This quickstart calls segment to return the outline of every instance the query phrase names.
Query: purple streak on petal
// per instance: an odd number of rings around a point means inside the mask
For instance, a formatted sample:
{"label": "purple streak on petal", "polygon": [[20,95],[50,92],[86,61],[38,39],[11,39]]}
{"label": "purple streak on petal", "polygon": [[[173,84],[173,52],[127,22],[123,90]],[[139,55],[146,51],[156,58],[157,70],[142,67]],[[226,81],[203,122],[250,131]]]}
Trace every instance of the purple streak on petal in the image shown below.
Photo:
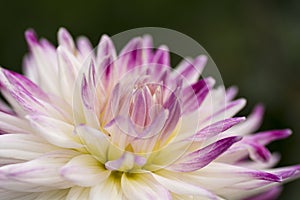
{"label": "purple streak on petal", "polygon": [[[207,79],[202,79],[198,81],[190,86],[188,86],[184,89],[183,90],[182,96],[183,106],[183,112],[186,113],[193,111],[199,107],[205,99],[207,95],[213,86],[215,81],[211,78],[205,78]],[[197,100],[197,102],[194,101]]]}
{"label": "purple streak on petal", "polygon": [[89,67],[89,73],[88,71],[89,76],[89,80],[90,84],[94,86],[95,88],[96,84],[96,72],[95,68],[94,61],[91,59]]}
{"label": "purple streak on petal", "polygon": [[151,63],[157,64],[161,67],[157,67],[160,68],[166,66],[170,66],[170,57],[168,47],[163,45],[164,46],[160,46],[156,51],[153,56],[152,61],[151,59]]}
{"label": "purple streak on petal", "polygon": [[237,117],[235,118],[231,118],[219,121],[211,125],[209,125],[199,131],[193,136],[189,139],[206,139],[210,137],[212,137],[227,130],[232,127],[239,123],[243,122],[247,118],[243,117]]}
{"label": "purple streak on petal", "polygon": [[240,131],[245,135],[255,132],[260,126],[261,125],[264,113],[264,107],[260,104],[258,104],[253,110],[249,116],[248,116],[246,121],[245,122],[241,124]]}
{"label": "purple streak on petal", "polygon": [[109,77],[111,76],[111,72],[113,67],[113,61],[111,56],[108,56],[104,57],[104,58],[101,63],[101,68],[104,69],[104,74],[103,74],[105,79],[107,80],[107,83],[109,83]]}
{"label": "purple streak on petal", "polygon": [[246,200],[276,200],[279,196],[281,193],[283,188],[279,186],[276,186],[260,194],[256,195],[253,196],[245,199]]}
{"label": "purple streak on petal", "polygon": [[249,148],[250,146],[249,150],[249,154],[252,159],[256,161],[260,161],[265,162],[269,161],[271,157],[271,154],[267,148],[254,142],[248,142],[243,145],[247,145]]}
{"label": "purple streak on petal", "polygon": [[98,43],[97,54],[97,59],[101,60],[105,57],[109,55],[115,56],[116,53],[115,48],[113,43],[109,37],[110,36],[104,35],[103,35],[100,40],[99,45]]}
{"label": "purple streak on petal", "polygon": [[149,35],[144,35],[142,41],[143,39],[143,49],[145,53],[144,56],[145,56],[144,58],[145,62],[144,60],[145,63],[150,63],[151,59],[152,61],[153,54],[152,49],[153,51],[153,44],[152,37]]}
{"label": "purple streak on petal", "polygon": [[204,167],[214,160],[224,152],[235,143],[241,140],[243,138],[235,136],[234,137],[230,137],[219,140],[218,141],[203,148],[195,151],[186,155],[178,160],[177,162],[169,167],[169,169],[176,171],[183,172],[189,172],[197,170]]}
{"label": "purple streak on petal", "polygon": [[268,131],[257,133],[254,135],[249,136],[249,140],[252,140],[257,142],[262,145],[266,145],[275,140],[278,140],[286,138],[290,136],[292,132],[291,131],[290,129],[286,129],[282,130],[276,130]]}
{"label": "purple streak on petal", "polygon": [[[238,112],[241,108],[239,107],[244,107],[245,103],[246,105],[246,100],[244,99],[238,99],[229,103],[224,107],[218,110],[211,116],[210,116],[204,120],[206,121],[216,118],[223,115],[225,116],[226,113],[232,111],[232,110],[236,112]],[[235,109],[240,108],[237,110]]]}
{"label": "purple streak on petal", "polygon": [[135,139],[143,139],[155,136],[161,132],[165,124],[167,119],[168,119],[168,111],[164,110],[162,110],[154,117],[156,118],[152,119],[151,124],[145,128],[145,130]]}
{"label": "purple streak on petal", "polygon": [[92,110],[93,108],[91,100],[91,95],[89,91],[89,89],[86,78],[84,75],[83,77],[81,89],[81,94],[83,103],[86,108]]}
{"label": "purple streak on petal", "polygon": [[186,78],[190,78],[196,75],[199,76],[201,72],[202,72],[205,65],[207,61],[207,57],[202,55],[200,56],[199,56],[187,65],[185,69],[180,74]]}
{"label": "purple streak on petal", "polygon": [[35,30],[30,29],[26,31],[25,34],[25,38],[30,48],[35,45],[39,45],[39,41],[38,40],[35,32],[33,31]]}
{"label": "purple streak on petal", "polygon": [[70,52],[74,53],[75,49],[75,45],[72,37],[68,31],[64,28],[60,28],[58,32],[58,41],[59,45],[61,45],[68,49]]}
{"label": "purple streak on petal", "polygon": [[142,39],[140,38],[134,38],[124,47],[120,53],[119,58],[126,67],[126,71],[134,68],[143,64],[143,49]]}
{"label": "purple streak on petal", "polygon": [[172,132],[175,128],[177,125],[182,113],[180,103],[179,103],[177,95],[179,88],[175,88],[177,89],[173,92],[171,94],[167,101],[166,101],[163,106],[167,111],[168,109],[168,117],[165,123],[165,125],[162,132],[164,133],[161,136],[160,140],[162,140],[162,144],[166,141],[168,137]]}
{"label": "purple streak on petal", "polygon": [[300,177],[300,165],[294,165],[294,166],[278,168],[273,169],[269,170],[270,172],[271,173],[276,175],[282,178],[283,181],[296,178],[299,177]]}
{"label": "purple streak on petal", "polygon": [[114,129],[114,131],[118,131],[119,132],[114,134],[117,136],[117,134],[124,134],[129,136],[136,137],[138,136],[137,132],[135,129],[135,127],[131,120],[126,117],[120,116],[116,116],[109,122],[105,125],[104,129],[109,131],[110,129]]}
{"label": "purple streak on petal", "polygon": [[146,101],[142,91],[141,90],[137,90],[134,95],[133,97],[132,108],[131,118],[135,125],[136,125],[139,127],[144,127],[147,114]]}
{"label": "purple streak on petal", "polygon": [[[17,73],[8,70],[2,69],[3,72],[9,81],[11,85],[15,87],[15,89],[22,91],[28,94],[32,94],[46,100],[48,100],[48,98],[46,94],[35,84],[27,78]],[[0,81],[0,85],[2,88],[2,84]]]}
{"label": "purple streak on petal", "polygon": [[243,174],[247,174],[256,179],[267,181],[274,182],[281,182],[282,180],[282,178],[274,173],[270,173],[262,171],[252,171],[250,172],[240,172]]}
{"label": "purple streak on petal", "polygon": [[89,40],[88,38],[84,37],[83,38],[82,36],[78,38],[76,44],[77,42],[77,46],[79,51],[84,57],[84,58],[88,56],[92,53],[93,49],[92,45]]}
{"label": "purple streak on petal", "polygon": [[245,136],[242,141],[238,144],[235,145],[226,152],[226,154],[233,154],[237,152],[243,152],[244,150],[244,156],[248,155],[247,150],[249,153],[250,158],[254,160],[254,161],[267,162],[271,159],[271,154],[268,149],[264,146],[271,142],[271,141],[288,137],[291,133],[289,129],[285,129],[287,130],[280,130],[270,131],[254,134],[256,135]]}
{"label": "purple streak on petal", "polygon": [[233,100],[238,92],[238,88],[234,86],[229,87],[226,91],[226,101],[228,102]]}

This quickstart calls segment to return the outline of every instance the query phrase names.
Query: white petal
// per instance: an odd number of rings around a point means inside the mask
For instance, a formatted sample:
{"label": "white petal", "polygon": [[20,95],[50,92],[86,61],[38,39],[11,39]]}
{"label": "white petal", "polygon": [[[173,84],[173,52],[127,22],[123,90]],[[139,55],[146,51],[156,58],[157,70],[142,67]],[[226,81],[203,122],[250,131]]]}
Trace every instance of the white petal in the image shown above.
{"label": "white petal", "polygon": [[32,127],[37,131],[35,133],[50,142],[51,144],[66,148],[80,148],[81,146],[80,141],[78,136],[77,136],[73,133],[74,127],[71,125],[62,121],[52,118],[46,116],[38,115],[29,115],[31,116],[27,116],[27,118],[31,123]]}
{"label": "white petal", "polygon": [[107,178],[110,174],[110,171],[106,170],[103,165],[102,163],[101,163],[90,155],[86,154],[85,155],[81,155],[74,158],[67,163],[61,170],[61,175],[68,180],[72,182],[76,185],[82,186],[84,187],[93,186]]}
{"label": "white petal", "polygon": [[5,132],[14,133],[29,133],[31,129],[29,125],[25,120],[14,115],[5,113],[0,111],[0,130]]}
{"label": "white petal", "polygon": [[21,160],[30,160],[34,159],[43,154],[51,151],[58,150],[59,148],[44,141],[35,136],[27,134],[3,134],[5,135],[0,135],[0,165],[4,164],[8,164],[10,163],[5,163],[5,158],[10,160],[12,164],[13,159],[14,160],[18,161]]}
{"label": "white petal", "polygon": [[90,188],[87,188],[74,186],[74,187],[71,188],[66,198],[66,200],[85,200],[89,199]]}
{"label": "white petal", "polygon": [[53,190],[55,191],[44,192],[39,195],[38,195],[36,199],[47,200],[65,200],[69,190]]}
{"label": "white petal", "polygon": [[105,134],[98,130],[82,125],[77,127],[76,128],[76,132],[79,136],[85,146],[87,150],[101,162],[104,164],[107,160],[107,155],[110,144],[111,145],[108,138]]}
{"label": "white petal", "polygon": [[38,192],[47,191],[60,188],[67,188],[73,186],[61,177],[59,173],[59,169],[65,164],[73,157],[77,155],[78,153],[74,151],[57,151],[41,157],[37,159],[23,163],[7,165],[0,168],[0,188],[17,191],[24,192]]}
{"label": "white petal", "polygon": [[73,55],[67,50],[62,46],[60,46],[57,48],[59,73],[58,73],[61,92],[62,97],[64,98],[67,103],[68,101],[71,105],[72,104],[72,100],[73,94],[76,78],[78,74],[78,70],[80,69],[81,65],[74,55]]}
{"label": "white petal", "polygon": [[170,191],[171,191],[177,194],[188,195],[194,195],[201,196],[205,198],[213,199],[217,199],[217,196],[205,189],[195,185],[190,184],[179,179],[173,178],[175,177],[169,176],[173,173],[169,173],[166,171],[161,171],[158,173],[154,173],[152,174],[155,179],[166,188]]}
{"label": "white petal", "polygon": [[36,193],[20,192],[12,191],[0,189],[1,199],[2,200],[29,200],[36,199],[36,198],[39,194],[40,193]]}
{"label": "white petal", "polygon": [[142,200],[162,199],[172,199],[170,192],[166,189],[154,179],[151,175],[147,174],[139,174],[127,175],[125,172],[122,176],[121,183],[122,189],[125,195],[128,199],[135,200],[139,200],[144,199]]}
{"label": "white petal", "polygon": [[110,199],[123,199],[122,196],[123,196],[120,184],[121,183],[117,180],[121,177],[109,177],[109,178],[95,186],[91,188],[90,196],[90,200]]}

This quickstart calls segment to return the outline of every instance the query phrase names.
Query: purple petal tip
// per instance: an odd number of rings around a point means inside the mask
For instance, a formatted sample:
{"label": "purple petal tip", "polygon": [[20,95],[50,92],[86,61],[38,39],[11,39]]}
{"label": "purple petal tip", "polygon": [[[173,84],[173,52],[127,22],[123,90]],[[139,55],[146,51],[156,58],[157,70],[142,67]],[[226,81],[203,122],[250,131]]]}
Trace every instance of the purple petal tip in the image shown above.
{"label": "purple petal tip", "polygon": [[30,29],[26,31],[25,34],[26,41],[27,41],[29,45],[39,44],[38,43],[38,41],[37,36],[34,30],[32,29]]}

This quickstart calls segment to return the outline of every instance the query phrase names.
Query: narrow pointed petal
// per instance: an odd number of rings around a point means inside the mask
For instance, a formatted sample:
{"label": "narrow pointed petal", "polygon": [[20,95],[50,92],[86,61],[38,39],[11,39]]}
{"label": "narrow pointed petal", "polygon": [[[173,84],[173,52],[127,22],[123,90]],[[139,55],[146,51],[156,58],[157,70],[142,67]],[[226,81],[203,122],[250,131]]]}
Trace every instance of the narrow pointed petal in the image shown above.
{"label": "narrow pointed petal", "polygon": [[207,57],[203,55],[199,56],[193,60],[188,58],[182,61],[183,62],[179,64],[175,71],[178,75],[177,76],[185,78],[185,82],[186,81],[190,84],[194,83],[199,77],[202,72],[207,61]]}
{"label": "narrow pointed petal", "polygon": [[244,121],[245,121],[246,118],[244,117],[238,117],[234,118],[231,118],[219,121],[207,126],[199,131],[189,139],[194,140],[204,140],[217,135],[218,134],[223,132],[240,123]]}
{"label": "narrow pointed petal", "polygon": [[183,109],[183,113],[192,112],[199,108],[202,104],[209,92],[211,90],[215,83],[214,79],[210,78],[205,78],[207,79],[202,79],[198,81],[192,85],[185,88],[184,89],[182,93]]}
{"label": "narrow pointed petal", "polygon": [[158,48],[154,54],[150,62],[156,66],[154,70],[155,70],[154,74],[157,75],[158,75],[163,71],[162,69],[166,67],[167,69],[170,65],[170,58],[169,51],[168,47],[163,45],[163,46],[158,47]]}
{"label": "narrow pointed petal", "polygon": [[248,116],[246,121],[240,124],[233,128],[233,130],[229,132],[232,133],[236,133],[242,136],[250,134],[256,131],[260,126],[261,125],[264,112],[264,107],[261,105],[257,105],[253,110],[251,114]]}
{"label": "narrow pointed petal", "polygon": [[188,172],[197,170],[204,167],[214,160],[223,153],[231,146],[235,143],[241,140],[241,138],[239,137],[231,137],[223,139],[222,139],[216,142],[201,149],[197,150],[182,157],[175,163],[168,167],[168,169],[181,172]]}
{"label": "narrow pointed petal", "polygon": [[244,99],[239,99],[234,101],[233,101],[227,104],[224,104],[224,107],[221,108],[216,110],[211,116],[207,117],[204,121],[207,123],[211,123],[226,119],[227,118],[229,118],[233,116],[238,112],[245,106],[246,102],[246,100]]}
{"label": "narrow pointed petal", "polygon": [[[142,39],[140,38],[134,38],[122,49],[119,55],[119,59],[118,60],[123,64],[125,71],[127,71],[139,66],[141,66],[143,63],[143,48]],[[124,71],[123,69],[120,70]]]}
{"label": "narrow pointed petal", "polygon": [[23,116],[27,114],[32,114],[43,113],[48,115],[52,115],[54,117],[67,120],[68,116],[69,115],[55,105],[51,104],[51,102],[48,95],[36,85],[24,76],[9,71],[4,69],[0,69],[0,85],[3,93],[5,97],[9,102],[12,106],[18,115]]}
{"label": "narrow pointed petal", "polygon": [[[27,74],[31,74],[30,78],[42,88],[46,91],[55,94],[59,94],[58,84],[57,73],[58,72],[57,63],[56,52],[52,45],[44,39],[39,42],[35,33],[32,29],[25,32],[25,37],[30,49],[30,53],[27,57],[27,60],[24,61],[27,66],[26,67]],[[29,72],[32,71],[33,73]]]}
{"label": "narrow pointed petal", "polygon": [[84,60],[90,56],[92,56],[93,50],[92,44],[90,42],[88,38],[82,36],[77,39],[77,44],[78,50],[82,56],[83,61]]}
{"label": "narrow pointed petal", "polygon": [[281,139],[288,137],[291,133],[292,132],[288,129],[284,129],[286,130],[277,130],[269,131],[258,133],[254,135],[249,136],[245,136],[241,142],[232,146],[220,159],[219,161],[223,161],[227,163],[234,163],[240,160],[249,156],[252,160],[260,162],[267,162],[272,158],[270,153],[269,150],[264,146],[270,143],[271,141]]}
{"label": "narrow pointed petal", "polygon": [[58,32],[58,43],[69,51],[73,53],[75,53],[75,44],[73,39],[69,32],[64,28],[60,28]]}
{"label": "narrow pointed petal", "polygon": [[69,102],[71,104],[73,102],[70,102],[72,100],[76,77],[81,65],[77,59],[64,47],[60,45],[57,49],[58,59],[58,66],[59,86],[61,94],[64,97],[65,101]]}

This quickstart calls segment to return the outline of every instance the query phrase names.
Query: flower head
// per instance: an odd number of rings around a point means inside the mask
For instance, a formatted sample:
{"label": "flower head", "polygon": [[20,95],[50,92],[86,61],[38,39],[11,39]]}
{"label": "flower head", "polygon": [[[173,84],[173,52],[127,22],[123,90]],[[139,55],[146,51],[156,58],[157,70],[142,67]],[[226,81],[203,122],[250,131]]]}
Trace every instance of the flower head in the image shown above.
{"label": "flower head", "polygon": [[34,32],[30,30],[25,33],[30,50],[24,61],[25,76],[0,68],[0,90],[10,106],[3,102],[0,106],[0,119],[2,136],[0,134],[0,181],[1,199],[165,199],[226,199],[271,198],[278,194],[281,182],[298,177],[300,166],[281,168],[272,168],[279,159],[278,154],[271,154],[265,146],[274,140],[285,138],[291,134],[290,130],[273,130],[253,134],[259,127],[263,113],[262,105],[257,106],[249,117],[233,117],[246,104],[244,99],[233,100],[236,93],[236,88],[214,87],[214,79],[210,77],[199,79],[208,57],[201,55],[193,59],[185,59],[173,70],[170,66],[170,57],[168,49],[165,45],[154,50],[150,36],[133,38],[118,54],[110,37],[103,35],[95,53],[88,39],[81,37],[75,43],[69,33],[63,28],[58,31],[58,47],[56,48],[45,39],[38,40]]}

